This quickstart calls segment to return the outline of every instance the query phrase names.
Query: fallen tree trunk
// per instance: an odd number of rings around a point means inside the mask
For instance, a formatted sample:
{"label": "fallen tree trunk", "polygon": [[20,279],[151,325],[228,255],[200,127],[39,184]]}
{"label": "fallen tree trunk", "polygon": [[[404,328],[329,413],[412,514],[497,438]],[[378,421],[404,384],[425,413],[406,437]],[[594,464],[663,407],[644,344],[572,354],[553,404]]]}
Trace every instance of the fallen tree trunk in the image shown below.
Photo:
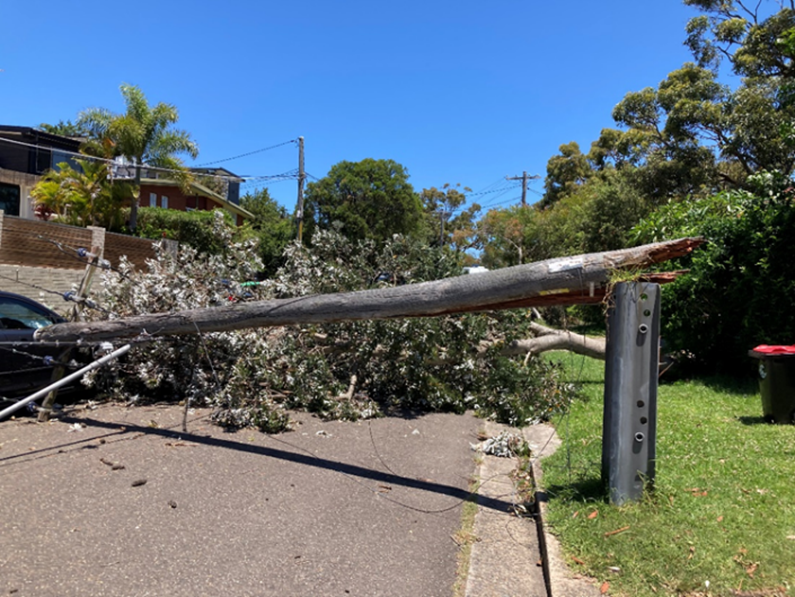
{"label": "fallen tree trunk", "polygon": [[417,317],[525,307],[548,304],[554,299],[570,304],[597,302],[596,289],[601,289],[602,296],[613,270],[637,269],[687,254],[704,241],[697,238],[687,238],[621,250],[548,260],[479,274],[389,288],[246,303],[178,312],[152,314],[86,323],[76,322],[52,325],[35,331],[35,339],[43,341],[78,340],[92,342],[122,338],[193,334],[201,332],[226,331],[247,328],[405,317]]}

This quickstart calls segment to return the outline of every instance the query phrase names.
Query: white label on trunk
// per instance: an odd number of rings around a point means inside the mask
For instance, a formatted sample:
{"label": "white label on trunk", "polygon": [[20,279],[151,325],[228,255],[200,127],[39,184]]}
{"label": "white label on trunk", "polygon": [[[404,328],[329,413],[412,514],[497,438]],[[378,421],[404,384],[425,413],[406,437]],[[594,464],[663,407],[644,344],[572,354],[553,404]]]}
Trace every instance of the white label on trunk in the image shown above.
{"label": "white label on trunk", "polygon": [[554,273],[578,268],[582,267],[583,263],[582,258],[573,258],[567,259],[559,260],[553,263],[548,266],[549,273]]}

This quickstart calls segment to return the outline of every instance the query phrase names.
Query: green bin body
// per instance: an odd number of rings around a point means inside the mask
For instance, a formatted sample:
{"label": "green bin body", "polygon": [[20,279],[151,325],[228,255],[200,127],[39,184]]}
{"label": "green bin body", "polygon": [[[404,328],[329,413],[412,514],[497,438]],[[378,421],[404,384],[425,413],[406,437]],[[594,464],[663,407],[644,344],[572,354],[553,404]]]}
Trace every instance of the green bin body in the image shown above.
{"label": "green bin body", "polygon": [[749,355],[759,360],[758,375],[764,418],[771,423],[790,424],[795,422],[795,354],[771,354],[750,350]]}

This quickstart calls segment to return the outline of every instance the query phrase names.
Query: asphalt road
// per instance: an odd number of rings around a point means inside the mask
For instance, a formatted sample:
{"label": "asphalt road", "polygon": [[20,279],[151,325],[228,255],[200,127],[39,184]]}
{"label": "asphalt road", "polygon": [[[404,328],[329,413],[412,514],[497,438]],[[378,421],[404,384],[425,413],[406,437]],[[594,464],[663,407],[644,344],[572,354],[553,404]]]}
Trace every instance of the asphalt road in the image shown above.
{"label": "asphalt road", "polygon": [[[325,422],[303,415],[296,430],[275,437],[248,430],[229,433],[209,423],[206,410],[191,414],[187,433],[181,433],[181,410],[175,407],[138,407],[103,406],[96,410],[78,410],[62,420],[40,425],[30,420],[0,422],[0,594],[28,597],[93,595],[114,596],[249,596],[451,596],[459,547],[453,538],[461,523],[461,506],[476,465],[470,446],[483,422],[468,415],[428,415],[416,418],[396,417],[353,423]],[[511,504],[501,498],[480,498],[481,508],[505,512]]]}

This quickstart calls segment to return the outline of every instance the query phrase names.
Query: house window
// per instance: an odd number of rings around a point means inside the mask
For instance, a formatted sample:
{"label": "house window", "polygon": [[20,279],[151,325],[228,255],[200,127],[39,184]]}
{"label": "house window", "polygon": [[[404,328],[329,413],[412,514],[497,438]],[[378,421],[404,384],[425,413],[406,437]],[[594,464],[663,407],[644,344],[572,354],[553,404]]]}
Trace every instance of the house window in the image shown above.
{"label": "house window", "polygon": [[51,168],[59,172],[61,163],[66,163],[73,169],[82,173],[82,168],[75,160],[73,155],[64,151],[52,150],[51,159]]}
{"label": "house window", "polygon": [[166,196],[161,196],[161,207],[165,209],[169,208],[168,207],[168,197]]}
{"label": "house window", "polygon": [[149,204],[150,207],[156,207],[157,205],[157,197],[156,193],[150,193]]}
{"label": "house window", "polygon": [[17,185],[13,185],[2,183],[0,183],[0,208],[6,215],[13,216],[20,216],[20,187]]}

